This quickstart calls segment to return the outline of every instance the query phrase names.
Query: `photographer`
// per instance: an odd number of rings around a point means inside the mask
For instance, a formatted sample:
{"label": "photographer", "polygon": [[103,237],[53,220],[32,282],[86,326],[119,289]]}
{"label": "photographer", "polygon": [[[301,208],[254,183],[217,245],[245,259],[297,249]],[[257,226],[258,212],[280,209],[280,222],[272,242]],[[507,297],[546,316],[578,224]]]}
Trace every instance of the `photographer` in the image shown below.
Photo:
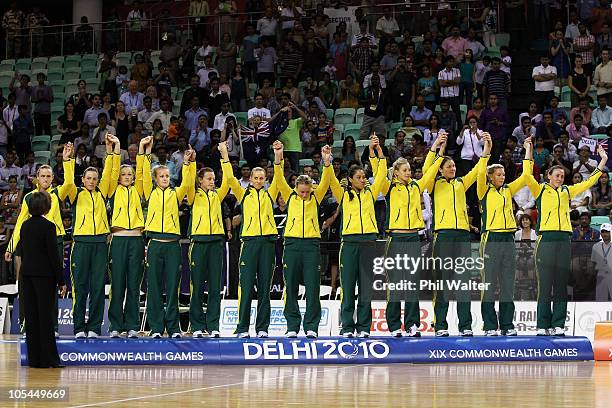
{"label": "photographer", "polygon": [[397,60],[397,64],[390,74],[388,79],[390,83],[391,97],[390,115],[393,122],[399,122],[402,107],[406,113],[411,111],[411,107],[415,102],[416,90],[414,78],[411,71],[408,68],[405,57],[400,56]]}

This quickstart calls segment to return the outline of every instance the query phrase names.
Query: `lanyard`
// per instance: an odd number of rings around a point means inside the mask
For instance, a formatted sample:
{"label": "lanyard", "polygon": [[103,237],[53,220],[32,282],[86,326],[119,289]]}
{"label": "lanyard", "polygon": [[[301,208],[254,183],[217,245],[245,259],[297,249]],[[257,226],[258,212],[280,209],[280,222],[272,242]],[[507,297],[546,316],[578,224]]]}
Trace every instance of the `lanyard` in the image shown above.
{"label": "lanyard", "polygon": [[608,244],[608,246],[607,250],[603,248],[605,248],[605,244],[602,244],[602,249],[604,260],[604,262],[607,266],[608,262],[607,258],[609,253],[612,248],[612,245]]}

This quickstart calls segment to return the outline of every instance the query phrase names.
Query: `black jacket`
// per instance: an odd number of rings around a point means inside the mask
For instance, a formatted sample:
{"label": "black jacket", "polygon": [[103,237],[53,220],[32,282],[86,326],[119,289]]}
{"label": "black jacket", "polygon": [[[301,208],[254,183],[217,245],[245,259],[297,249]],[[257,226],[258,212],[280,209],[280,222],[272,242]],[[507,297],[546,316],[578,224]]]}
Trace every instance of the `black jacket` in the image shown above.
{"label": "black jacket", "polygon": [[56,232],[55,225],[42,216],[34,216],[24,222],[21,228],[20,234],[21,238],[19,244],[21,247],[21,255],[22,259],[21,274],[25,276],[50,277],[55,277],[56,281],[60,286],[65,284],[63,269],[63,260],[61,259],[57,249]]}

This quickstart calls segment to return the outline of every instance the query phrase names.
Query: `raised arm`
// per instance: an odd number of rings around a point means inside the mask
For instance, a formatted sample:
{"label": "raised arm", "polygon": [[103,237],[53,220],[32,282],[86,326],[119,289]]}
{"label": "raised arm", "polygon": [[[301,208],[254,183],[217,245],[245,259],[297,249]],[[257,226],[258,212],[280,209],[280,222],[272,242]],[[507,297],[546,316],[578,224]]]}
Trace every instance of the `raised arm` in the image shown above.
{"label": "raised arm", "polygon": [[[117,186],[119,173],[118,168],[115,171],[115,161],[114,157],[113,144],[117,143],[115,149],[120,156],[120,147],[118,138],[109,133],[108,132],[105,136],[106,151],[107,155],[105,160],[102,174],[99,186],[100,191],[105,198],[109,197]],[[114,182],[112,180],[114,176]]]}
{"label": "raised arm", "polygon": [[[486,193],[488,185],[487,174],[487,166],[483,165],[478,167],[477,178],[477,195],[479,201],[483,199]],[[492,142],[490,137],[488,133],[483,134],[484,146],[482,157],[487,159],[487,164],[490,157]]]}
{"label": "raised arm", "polygon": [[221,162],[223,173],[223,177],[226,178],[229,186],[239,202],[242,200],[246,191],[240,184],[233,174],[233,170],[230,162],[228,153],[227,148],[227,142],[219,142],[219,148],[222,158],[222,162]]}
{"label": "raised arm", "polygon": [[375,161],[379,160],[378,166],[379,166],[377,174],[375,176],[374,181],[370,188],[375,199],[381,191],[384,183],[387,177],[387,162],[381,147],[377,136],[374,133],[371,139],[371,143],[375,148],[379,159],[372,159]]}
{"label": "raised arm", "polygon": [[[273,143],[274,154],[275,158],[274,163],[274,177],[272,183],[270,187],[269,192],[273,200],[276,200],[276,195],[272,195],[273,192],[280,193],[284,200],[287,201],[291,194],[292,190],[286,180],[284,175],[283,146],[282,142],[278,140]],[[275,186],[275,190],[271,191],[273,184]]]}
{"label": "raised arm", "polygon": [[[370,145],[369,147],[370,151],[370,163],[374,177],[376,178],[379,170],[385,172],[388,170],[385,168],[381,168],[380,165],[379,160],[376,159],[377,156],[375,152],[374,147]],[[391,184],[391,180],[386,176],[382,183],[380,191],[381,193],[386,195],[389,190]]]}
{"label": "raised arm", "polygon": [[150,156],[152,144],[152,138],[149,144],[145,148],[143,159],[142,172],[143,194],[144,200],[149,200],[151,194],[153,189],[153,183],[151,171],[151,160]]}
{"label": "raised arm", "polygon": [[184,156],[182,171],[182,178],[180,186],[176,188],[176,196],[179,205],[187,195],[187,198],[190,194],[194,195],[195,191],[196,173],[195,152],[189,145],[189,149],[185,151]]}
{"label": "raised arm", "polygon": [[526,139],[523,145],[525,149],[525,158],[522,177],[524,177],[526,184],[535,198],[539,197],[543,187],[533,176],[533,144],[531,139],[528,140]]}
{"label": "raised arm", "polygon": [[323,163],[324,165],[320,183],[315,187],[314,192],[315,197],[319,203],[321,202],[328,190],[333,172],[333,168],[331,165],[331,147],[327,145],[321,149]]}
{"label": "raised arm", "polygon": [[64,145],[63,154],[63,164],[62,162],[64,173],[64,183],[57,187],[58,197],[63,201],[74,189],[74,193],[76,193],[76,186],[74,182],[74,173],[75,163],[72,158],[73,150],[73,144],[69,142]]}
{"label": "raised arm", "polygon": [[139,149],[136,159],[136,165],[135,186],[136,190],[140,196],[140,197],[144,197],[143,190],[143,169],[145,157],[144,152],[145,154],[145,148],[152,140],[152,136],[148,136],[140,140]]}
{"label": "raised arm", "polygon": [[597,151],[600,157],[600,161],[596,169],[593,171],[588,179],[582,182],[568,187],[569,193],[571,198],[576,196],[585,191],[591,187],[596,184],[601,175],[606,163],[608,159],[607,153],[604,148],[600,145],[598,145]]}
{"label": "raised arm", "polygon": [[[440,131],[438,138],[435,139],[426,157],[425,161],[423,165],[423,173],[426,173],[431,165],[432,165],[436,157],[443,157],[446,146],[446,142],[449,135],[445,132]],[[439,146],[441,150],[437,151]]]}
{"label": "raised arm", "polygon": [[432,163],[424,173],[421,179],[416,181],[422,194],[423,190],[432,191],[438,171],[443,159],[444,152],[446,147],[447,139],[447,133],[443,133],[438,136],[435,143],[436,147],[439,143],[440,147],[439,154],[435,154],[430,150],[427,155]]}
{"label": "raised arm", "polygon": [[[529,157],[526,148],[525,157],[523,163],[523,167],[521,176],[512,182],[508,185],[511,195],[513,196],[526,185],[526,181],[527,175],[526,169],[529,165],[528,163],[531,158]],[[531,145],[532,141],[531,137],[527,137],[525,141]]]}

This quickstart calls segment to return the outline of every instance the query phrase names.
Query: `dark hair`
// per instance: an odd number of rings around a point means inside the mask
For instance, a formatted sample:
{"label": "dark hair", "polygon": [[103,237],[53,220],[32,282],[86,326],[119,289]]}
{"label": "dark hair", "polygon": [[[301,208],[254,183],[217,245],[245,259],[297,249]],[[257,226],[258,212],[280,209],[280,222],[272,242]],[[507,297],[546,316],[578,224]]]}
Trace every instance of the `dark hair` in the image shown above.
{"label": "dark hair", "polygon": [[197,177],[199,178],[203,178],[206,173],[210,172],[214,174],[215,173],[213,169],[209,167],[202,167],[197,173]]}
{"label": "dark hair", "polygon": [[106,113],[99,113],[97,117],[98,121],[102,118],[106,119],[107,121],[108,119],[108,117]]}
{"label": "dark hair", "polygon": [[[353,178],[358,171],[364,171],[363,167],[359,165],[351,165],[349,168],[348,175],[348,179]],[[347,180],[347,184],[346,191],[347,192],[349,197],[349,201],[352,201],[354,197],[354,194],[352,190],[352,187],[349,180]]]}
{"label": "dark hair", "polygon": [[533,221],[531,217],[528,214],[524,213],[519,217],[519,228],[522,228],[522,222],[525,218],[526,219],[530,221],[530,228],[534,227],[533,226]]}
{"label": "dark hair", "polygon": [[496,62],[501,63],[501,59],[498,57],[493,57],[491,60],[491,62]]}
{"label": "dark hair", "polygon": [[45,191],[38,191],[33,193],[30,197],[28,204],[28,210],[32,216],[40,216],[44,215],[48,213],[51,207],[51,200],[49,194]]}
{"label": "dark hair", "polygon": [[[354,138],[351,136],[346,136],[344,139],[342,149],[342,153],[343,155],[347,153],[354,153],[356,150],[356,146]],[[347,152],[347,143],[346,143],[349,139],[352,140],[353,144],[352,148],[350,152]]]}

